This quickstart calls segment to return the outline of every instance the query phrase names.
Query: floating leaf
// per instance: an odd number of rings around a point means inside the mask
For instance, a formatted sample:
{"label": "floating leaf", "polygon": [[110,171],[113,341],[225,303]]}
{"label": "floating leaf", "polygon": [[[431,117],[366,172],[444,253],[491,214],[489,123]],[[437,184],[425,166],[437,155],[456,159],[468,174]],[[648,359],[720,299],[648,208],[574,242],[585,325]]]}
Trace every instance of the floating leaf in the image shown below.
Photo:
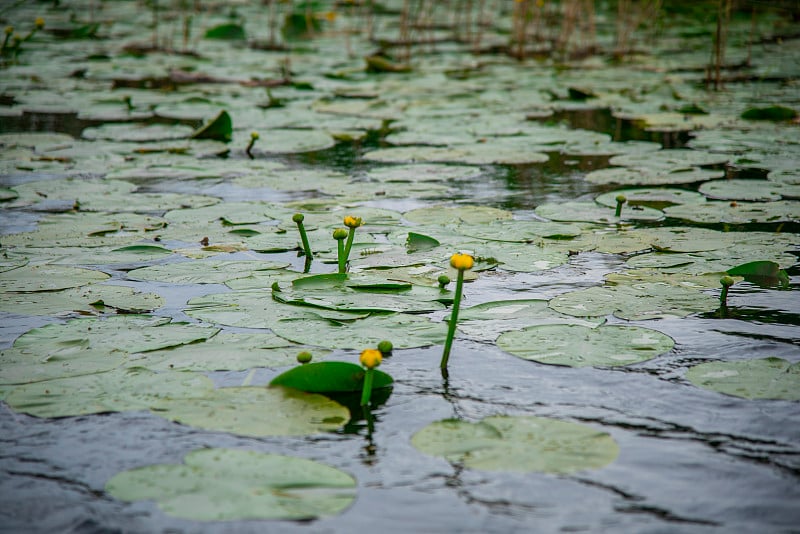
{"label": "floating leaf", "polygon": [[502,220],[511,219],[513,214],[509,211],[483,206],[465,206],[456,207],[442,206],[435,206],[416,209],[402,214],[406,219],[415,223],[433,225],[454,225],[462,223],[481,224]]}
{"label": "floating leaf", "polygon": [[788,287],[790,281],[789,277],[785,271],[781,269],[779,264],[769,261],[760,260],[743,264],[727,270],[727,274],[734,276],[742,276],[748,281],[761,286],[775,286]]}
{"label": "floating leaf", "polygon": [[229,280],[249,276],[258,271],[269,271],[281,269],[288,266],[288,263],[250,260],[252,261],[192,261],[157,265],[133,270],[128,273],[129,278],[136,280],[144,280],[178,284],[206,284],[223,283]]}
{"label": "floating leaf", "polygon": [[732,203],[721,201],[710,201],[702,204],[692,205],[683,205],[667,207],[664,211],[667,217],[675,218],[703,224],[724,224],[778,223],[783,222],[800,221],[800,204],[795,201],[782,200],[770,202]]}
{"label": "floating leaf", "polygon": [[657,186],[695,183],[724,177],[724,171],[707,170],[694,167],[664,168],[629,167],[611,167],[590,172],[585,176],[586,181],[596,184],[615,184],[623,186]]}
{"label": "floating leaf", "polygon": [[784,193],[789,193],[785,196],[800,196],[800,187],[766,180],[736,179],[738,180],[717,180],[704,183],[699,187],[699,192],[712,199],[727,200],[756,201],[772,201],[781,199]]}
{"label": "floating leaf", "polygon": [[615,216],[615,210],[592,202],[568,201],[568,202],[540,204],[534,212],[541,217],[555,221],[583,222],[608,224],[626,220],[637,220],[654,221],[662,219],[664,215],[662,211],[642,206],[630,206],[623,209],[620,217]]}
{"label": "floating leaf", "polygon": [[450,461],[475,469],[499,471],[540,472],[563,474],[604,467],[615,460],[619,453],[619,447],[610,435],[585,425],[545,418],[526,416],[492,416],[475,423],[459,420],[446,420],[434,422],[412,436],[411,443],[423,453],[443,457]]}
{"label": "floating leaf", "polygon": [[577,325],[550,324],[529,327],[522,330],[503,333],[497,340],[498,347],[518,357],[542,363],[575,367],[596,366],[600,367],[628,365],[648,360],[671,350],[674,344],[671,338],[657,331],[635,326],[610,325],[593,328]]}
{"label": "floating leaf", "polygon": [[[212,338],[205,341],[171,348],[130,355],[128,361],[129,366],[143,367],[157,371],[171,370],[190,371],[221,371],[225,370],[240,371],[258,367],[282,367],[295,364],[299,347],[273,334],[246,334],[221,332]],[[316,350],[314,356],[318,359],[323,358],[327,351]]]}
{"label": "floating leaf", "polygon": [[[283,386],[311,393],[324,393],[362,392],[365,372],[364,368],[358,365],[346,362],[316,362],[297,366],[277,376],[270,382],[270,386]],[[387,374],[379,370],[373,370],[373,388],[377,389],[391,386],[393,379]]]}
{"label": "floating leaf", "polygon": [[152,311],[164,305],[164,300],[157,294],[140,292],[131,287],[101,284],[94,284],[60,291],[45,291],[33,293],[4,293],[0,302],[0,311],[21,315],[60,315],[73,312],[85,314],[96,314],[101,312],[122,313],[142,313]]}
{"label": "floating leaf", "polygon": [[423,347],[444,343],[447,325],[431,321],[427,318],[401,313],[387,315],[377,315],[345,323],[319,319],[289,319],[277,321],[271,326],[274,333],[291,341],[313,346],[359,350],[365,347],[376,346],[381,340],[392,339],[396,349]]}
{"label": "floating leaf", "polygon": [[748,120],[761,120],[777,122],[793,120],[798,117],[798,112],[794,109],[778,105],[773,105],[773,106],[749,108],[741,114],[741,118]]}
{"label": "floating leaf", "polygon": [[691,367],[686,374],[686,378],[698,387],[715,391],[728,395],[750,399],[776,399],[794,401],[800,401],[800,363],[792,363],[780,358],[770,357],[761,359],[738,361],[723,361],[704,363]]}
{"label": "floating leaf", "polygon": [[207,39],[230,40],[242,40],[246,39],[246,36],[244,28],[238,24],[232,23],[224,23],[226,24],[221,24],[208,29],[205,33],[204,37]]}
{"label": "floating leaf", "polygon": [[339,513],[349,506],[355,497],[356,483],[352,477],[332,467],[305,459],[243,450],[208,448],[193,451],[186,455],[182,465],[164,464],[141,467],[116,474],[106,483],[105,491],[115,498],[126,501],[154,500],[166,514],[195,521],[222,521],[262,519],[305,520]]}
{"label": "floating leaf", "polygon": [[98,413],[147,409],[165,400],[181,397],[196,398],[213,389],[212,381],[201,374],[172,372],[157,373],[144,369],[117,369],[105,372],[45,381],[16,387],[10,391],[5,400],[12,409],[39,417],[60,417]]}
{"label": "floating leaf", "polygon": [[351,418],[348,409],[324,396],[283,388],[245,387],[231,387],[202,392],[193,398],[163,398],[153,413],[164,418],[195,427],[253,437],[274,436],[305,435],[338,430]]}
{"label": "floating leaf", "polygon": [[230,142],[232,138],[233,127],[231,117],[226,111],[222,109],[216,117],[206,124],[192,133],[190,137],[193,139],[208,139],[225,142]]}
{"label": "floating leaf", "polygon": [[126,360],[126,354],[122,352],[110,352],[102,350],[82,350],[46,357],[42,357],[35,353],[26,353],[18,349],[11,348],[4,351],[0,355],[0,384],[24,384],[77,376],[101,373],[121,366]]}
{"label": "floating leaf", "polygon": [[640,283],[632,286],[625,285],[606,287],[593,287],[566,293],[552,298],[548,306],[559,312],[579,317],[602,316],[612,313],[619,318],[631,320],[641,320],[674,316],[683,317],[691,314],[716,310],[719,304],[718,299],[713,296],[694,289],[662,283]]}
{"label": "floating leaf", "polygon": [[617,203],[616,198],[620,195],[625,196],[628,205],[641,205],[657,209],[661,209],[669,205],[686,204],[693,204],[705,202],[704,196],[694,191],[674,188],[663,188],[652,187],[648,188],[620,189],[608,192],[600,195],[595,198],[595,202],[608,207],[616,208]]}
{"label": "floating leaf", "polygon": [[594,327],[602,324],[603,319],[583,320],[556,312],[548,307],[548,300],[525,299],[527,300],[509,300],[488,302],[461,309],[457,328],[471,339],[487,341],[494,341],[501,333],[534,325],[549,324],[578,324],[589,327]]}
{"label": "floating leaf", "polygon": [[69,288],[74,288],[97,282],[107,280],[110,276],[99,271],[74,267],[42,264],[44,265],[29,265],[0,273],[0,290],[6,292],[46,292]]}

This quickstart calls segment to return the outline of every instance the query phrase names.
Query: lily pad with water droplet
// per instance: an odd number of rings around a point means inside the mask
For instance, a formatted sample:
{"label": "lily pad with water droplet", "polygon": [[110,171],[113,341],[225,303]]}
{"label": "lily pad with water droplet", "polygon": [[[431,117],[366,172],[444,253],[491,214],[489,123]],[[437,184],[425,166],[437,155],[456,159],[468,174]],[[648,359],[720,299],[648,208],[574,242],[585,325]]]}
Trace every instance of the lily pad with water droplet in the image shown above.
{"label": "lily pad with water droplet", "polygon": [[116,369],[110,371],[32,383],[16,387],[9,392],[5,400],[13,410],[40,417],[60,417],[109,412],[144,410],[167,399],[183,397],[196,398],[213,390],[213,383],[204,375],[193,373],[157,373],[144,369]]}
{"label": "lily pad with water droplet", "polygon": [[773,399],[793,401],[800,401],[800,363],[793,363],[779,358],[772,357],[768,358],[740,361],[721,361],[704,363],[691,367],[686,374],[686,378],[696,386],[728,395],[750,399]]}
{"label": "lily pad with water droplet", "polygon": [[68,288],[72,288],[107,280],[110,276],[100,271],[67,266],[41,264],[43,265],[28,265],[0,273],[0,291],[7,292],[37,292],[54,291]]}
{"label": "lily pad with water droplet", "polygon": [[335,468],[306,459],[241,450],[208,448],[194,451],[186,455],[183,464],[165,464],[144,466],[116,474],[106,483],[105,491],[115,498],[126,501],[154,500],[165,514],[195,521],[221,521],[266,519],[307,520],[340,513],[350,505],[355,497],[356,483],[352,477]]}
{"label": "lily pad with water droplet", "polygon": [[636,326],[605,325],[594,328],[578,325],[556,324],[534,326],[501,334],[497,340],[498,347],[516,356],[541,363],[577,367],[595,366],[602,367],[627,365],[648,360],[671,350],[675,342],[671,338],[657,331]]}
{"label": "lily pad with water droplet", "polygon": [[617,317],[629,320],[641,320],[675,316],[684,317],[691,314],[716,310],[719,304],[718,298],[698,290],[664,283],[640,283],[633,285],[626,285],[595,287],[570,292],[554,297],[548,305],[558,312],[580,317],[604,316],[612,313]]}
{"label": "lily pad with water droplet", "polygon": [[434,422],[412,436],[411,443],[423,453],[441,457],[469,468],[494,471],[539,472],[565,474],[604,467],[615,460],[619,453],[619,447],[611,436],[590,426],[546,418],[527,416],[490,416],[476,423],[453,419]]}
{"label": "lily pad with water droplet", "polygon": [[287,388],[243,387],[231,387],[205,391],[193,397],[164,397],[153,407],[153,413],[161,417],[190,426],[251,437],[305,435],[338,430],[350,420],[350,414],[347,408],[321,395],[307,393]]}

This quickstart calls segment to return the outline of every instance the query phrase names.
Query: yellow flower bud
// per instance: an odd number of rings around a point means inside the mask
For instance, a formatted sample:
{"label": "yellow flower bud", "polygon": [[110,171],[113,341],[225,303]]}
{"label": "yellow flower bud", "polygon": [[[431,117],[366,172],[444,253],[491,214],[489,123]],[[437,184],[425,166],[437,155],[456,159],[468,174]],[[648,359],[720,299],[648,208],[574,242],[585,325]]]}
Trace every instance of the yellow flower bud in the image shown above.
{"label": "yellow flower bud", "polygon": [[45,22],[43,18],[41,17],[37,17],[35,20],[35,26],[37,29],[41,29],[44,28],[45,24]]}
{"label": "yellow flower bud", "polygon": [[254,131],[250,133],[251,140],[258,140],[260,136],[258,132]]}
{"label": "yellow flower bud", "polygon": [[382,355],[380,351],[376,349],[366,349],[361,353],[360,360],[361,364],[368,369],[373,369],[378,366],[379,366],[382,360]]}
{"label": "yellow flower bud", "polygon": [[474,260],[472,256],[465,254],[456,253],[451,256],[450,263],[452,267],[458,270],[468,270],[472,268],[474,264]]}
{"label": "yellow flower bud", "polygon": [[338,228],[333,231],[333,238],[337,240],[342,240],[346,239],[348,234],[347,230],[340,228]]}
{"label": "yellow flower bud", "polygon": [[11,35],[14,31],[14,30],[13,26],[9,25],[10,26],[6,26],[4,32],[7,35]]}
{"label": "yellow flower bud", "polygon": [[349,228],[356,228],[362,225],[364,223],[360,217],[354,217],[349,215],[344,217],[343,224]]}

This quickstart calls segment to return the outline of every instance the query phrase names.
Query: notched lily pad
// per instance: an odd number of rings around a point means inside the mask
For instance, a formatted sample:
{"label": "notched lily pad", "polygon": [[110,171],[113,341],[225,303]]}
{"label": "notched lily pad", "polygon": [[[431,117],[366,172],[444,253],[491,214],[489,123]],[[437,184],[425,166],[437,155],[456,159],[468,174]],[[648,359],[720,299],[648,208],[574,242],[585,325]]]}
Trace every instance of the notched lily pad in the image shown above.
{"label": "notched lily pad", "polygon": [[657,331],[636,326],[607,325],[594,328],[578,325],[550,324],[529,327],[521,330],[503,333],[497,340],[498,347],[516,356],[541,363],[577,367],[595,366],[602,367],[627,365],[648,360],[671,350],[675,342],[671,338]]}
{"label": "notched lily pad", "polygon": [[412,436],[411,443],[420,451],[430,455],[443,457],[451,462],[462,464],[467,468],[495,471],[540,472],[562,474],[572,473],[588,469],[599,469],[614,461],[619,453],[619,447],[610,435],[589,426],[546,418],[526,416],[492,416],[475,423],[453,419],[434,422]]}
{"label": "notched lily pad", "polygon": [[[297,366],[277,376],[270,382],[270,386],[283,386],[311,393],[332,393],[361,392],[363,387],[365,371],[361,366],[346,362],[316,362]],[[393,379],[387,374],[379,370],[374,370],[373,377],[373,388],[383,388],[392,386]]]}
{"label": "notched lily pad", "polygon": [[163,464],[146,466],[118,473],[106,483],[105,491],[115,498],[125,501],[153,500],[168,515],[196,521],[225,521],[257,519],[309,520],[322,516],[338,514],[350,505],[355,497],[357,483],[351,476],[335,468],[305,459],[274,454],[265,454],[252,451],[210,448],[193,451],[186,455],[183,464]]}
{"label": "notched lily pad", "polygon": [[761,359],[738,361],[722,361],[705,363],[689,368],[685,377],[696,386],[728,395],[750,399],[774,399],[794,401],[800,401],[800,363],[792,363],[780,358],[771,357]]}

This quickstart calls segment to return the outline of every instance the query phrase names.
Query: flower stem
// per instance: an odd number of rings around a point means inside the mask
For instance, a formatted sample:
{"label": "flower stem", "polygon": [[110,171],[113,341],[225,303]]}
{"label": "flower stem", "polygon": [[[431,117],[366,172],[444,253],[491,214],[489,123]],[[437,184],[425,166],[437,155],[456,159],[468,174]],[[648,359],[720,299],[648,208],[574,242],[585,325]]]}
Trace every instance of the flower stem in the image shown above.
{"label": "flower stem", "polygon": [[374,369],[366,369],[365,372],[360,406],[368,406],[370,402],[374,373]]}
{"label": "flower stem", "polygon": [[455,332],[463,288],[464,278],[464,269],[459,269],[457,277],[456,286],[451,315],[448,325],[448,331],[440,366],[443,377],[447,377],[448,372],[447,367],[450,352]]}
{"label": "flower stem", "polygon": [[293,216],[293,220],[297,225],[301,238],[305,255],[306,255],[307,261],[313,257],[306,231],[304,227],[303,220],[303,215],[298,213]]}
{"label": "flower stem", "polygon": [[619,217],[621,216],[622,208],[627,199],[624,195],[618,195],[615,200],[616,200],[616,206],[615,217]]}
{"label": "flower stem", "polygon": [[[352,246],[356,229],[355,227],[350,227],[344,251],[344,263],[346,264],[349,258],[349,256]],[[339,271],[342,272],[344,271]]]}
{"label": "flower stem", "polygon": [[345,245],[343,240],[337,240],[338,247],[338,273],[346,273],[346,261],[347,259],[345,255]]}

